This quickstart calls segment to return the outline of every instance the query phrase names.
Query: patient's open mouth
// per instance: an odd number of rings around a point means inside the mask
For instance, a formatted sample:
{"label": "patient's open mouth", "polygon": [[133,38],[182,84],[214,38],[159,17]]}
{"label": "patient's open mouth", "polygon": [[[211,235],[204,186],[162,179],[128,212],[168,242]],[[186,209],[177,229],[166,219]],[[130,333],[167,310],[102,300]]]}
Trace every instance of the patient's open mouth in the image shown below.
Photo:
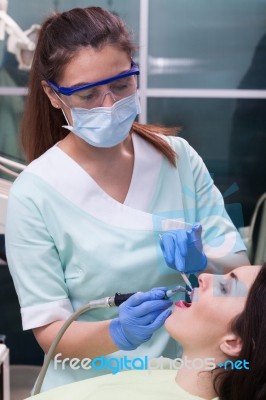
{"label": "patient's open mouth", "polygon": [[180,300],[176,302],[175,301],[175,305],[180,308],[189,308],[191,305],[192,304],[182,300]]}

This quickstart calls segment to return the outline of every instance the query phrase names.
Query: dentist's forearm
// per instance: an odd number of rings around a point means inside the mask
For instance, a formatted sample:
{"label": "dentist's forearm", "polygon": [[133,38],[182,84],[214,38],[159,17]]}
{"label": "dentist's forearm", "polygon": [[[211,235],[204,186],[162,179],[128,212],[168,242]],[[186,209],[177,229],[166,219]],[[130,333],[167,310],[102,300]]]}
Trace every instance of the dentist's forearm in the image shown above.
{"label": "dentist's forearm", "polygon": [[[57,346],[54,355],[60,353],[62,354],[61,358],[80,358],[78,359],[88,358],[92,359],[104,355],[112,353],[118,350],[118,349],[112,340],[109,331],[110,320],[104,320],[106,321],[93,322],[74,321],[67,329]],[[56,321],[48,325],[34,329],[33,332],[39,344],[45,353],[47,353],[52,343],[60,329],[63,325],[65,321]]]}
{"label": "dentist's forearm", "polygon": [[250,261],[249,260],[246,252],[245,251],[241,251],[236,253],[232,253],[223,257],[217,258],[216,258],[214,254],[209,255],[205,253],[208,259],[208,262],[207,267],[205,271],[210,273],[225,274],[229,272],[235,268],[242,266],[250,265]]}

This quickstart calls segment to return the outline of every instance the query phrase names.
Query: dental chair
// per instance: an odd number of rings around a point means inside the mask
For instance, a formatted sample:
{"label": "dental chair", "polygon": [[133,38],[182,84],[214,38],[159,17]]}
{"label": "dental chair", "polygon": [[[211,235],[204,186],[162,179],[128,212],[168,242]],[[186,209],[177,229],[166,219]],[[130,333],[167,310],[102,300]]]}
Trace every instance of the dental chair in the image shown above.
{"label": "dental chair", "polygon": [[266,261],[266,192],[261,195],[257,201],[251,220],[250,225],[239,229],[239,231],[245,244],[247,248],[248,256],[250,260],[251,264],[261,264]]}
{"label": "dental chair", "polygon": [[261,264],[266,261],[266,191],[258,200],[255,208],[250,227],[250,231],[249,235],[251,239],[251,250],[250,248],[251,255],[251,259],[254,264]]}

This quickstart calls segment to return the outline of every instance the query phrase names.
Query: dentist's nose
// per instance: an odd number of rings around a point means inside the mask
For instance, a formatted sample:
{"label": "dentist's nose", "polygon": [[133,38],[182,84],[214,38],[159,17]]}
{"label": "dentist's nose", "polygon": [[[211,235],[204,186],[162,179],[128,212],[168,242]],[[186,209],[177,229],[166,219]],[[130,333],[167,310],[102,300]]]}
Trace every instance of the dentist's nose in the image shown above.
{"label": "dentist's nose", "polygon": [[102,97],[101,106],[104,107],[110,107],[117,101],[112,92],[110,91],[108,91],[104,93]]}

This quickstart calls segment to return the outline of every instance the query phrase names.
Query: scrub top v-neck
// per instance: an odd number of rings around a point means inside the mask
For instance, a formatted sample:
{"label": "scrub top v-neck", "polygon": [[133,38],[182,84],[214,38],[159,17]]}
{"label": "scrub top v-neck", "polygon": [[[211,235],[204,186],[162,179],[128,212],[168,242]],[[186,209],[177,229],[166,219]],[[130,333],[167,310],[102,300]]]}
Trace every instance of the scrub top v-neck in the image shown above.
{"label": "scrub top v-neck", "polygon": [[[121,204],[127,206],[140,210],[145,211],[148,209],[153,193],[156,188],[157,181],[163,159],[162,154],[156,151],[144,140],[140,136],[133,134],[132,139],[134,151],[134,162],[132,174],[129,187],[125,199]],[[54,151],[58,152],[58,156],[62,162],[63,168],[68,164],[68,167],[71,171],[72,175],[79,176],[84,175],[84,184],[94,188],[94,194],[97,190],[99,197],[103,196],[110,197],[110,201],[116,201],[103,190],[87,172],[80,167],[80,165],[69,156],[57,145],[54,147]],[[73,171],[73,170],[75,170],[75,175]]]}

